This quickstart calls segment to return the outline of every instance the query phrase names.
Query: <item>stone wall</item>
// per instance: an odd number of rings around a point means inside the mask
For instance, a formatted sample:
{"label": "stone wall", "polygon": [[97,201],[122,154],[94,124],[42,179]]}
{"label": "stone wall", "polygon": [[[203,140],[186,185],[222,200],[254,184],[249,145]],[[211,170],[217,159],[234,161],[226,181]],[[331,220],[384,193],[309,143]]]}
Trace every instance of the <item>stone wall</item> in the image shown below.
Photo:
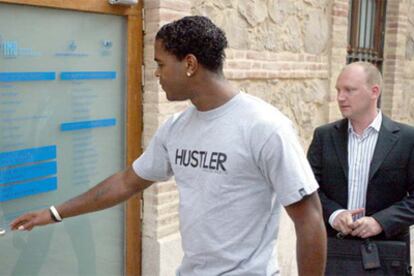
{"label": "stone wall", "polygon": [[229,42],[229,47],[225,69],[226,77],[234,82],[241,90],[260,97],[273,104],[284,112],[297,126],[304,144],[308,143],[314,127],[327,120],[327,110],[325,105],[329,83],[328,78],[328,57],[330,42],[330,31],[331,12],[330,1],[258,0],[241,1],[203,0],[191,0],[192,14],[204,15],[209,17],[226,32]]}

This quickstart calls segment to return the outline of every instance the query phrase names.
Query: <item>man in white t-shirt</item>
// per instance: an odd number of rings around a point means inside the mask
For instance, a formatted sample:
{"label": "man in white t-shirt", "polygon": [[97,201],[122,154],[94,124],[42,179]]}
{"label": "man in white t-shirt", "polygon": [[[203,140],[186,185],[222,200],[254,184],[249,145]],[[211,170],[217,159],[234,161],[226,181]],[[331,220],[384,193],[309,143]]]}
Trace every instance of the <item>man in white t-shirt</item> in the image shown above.
{"label": "man in white t-shirt", "polygon": [[280,206],[284,206],[296,227],[298,268],[300,275],[323,275],[326,255],[326,234],[317,193],[318,186],[290,121],[273,106],[233,88],[223,75],[224,48],[228,45],[224,33],[207,18],[200,16],[189,16],[163,26],[157,34],[155,42],[155,57],[158,67],[155,73],[170,101],[190,100],[194,105],[183,112],[172,116],[157,132],[145,152],[126,170],[110,177],[85,193],[49,210],[44,210],[23,215],[11,223],[12,229],[29,230],[36,226],[48,224],[66,218],[110,207],[123,201],[157,181],[166,180],[174,175],[180,195],[180,227],[184,257],[175,275],[184,276],[213,276],[217,275],[260,276],[279,275],[275,245],[279,224]]}

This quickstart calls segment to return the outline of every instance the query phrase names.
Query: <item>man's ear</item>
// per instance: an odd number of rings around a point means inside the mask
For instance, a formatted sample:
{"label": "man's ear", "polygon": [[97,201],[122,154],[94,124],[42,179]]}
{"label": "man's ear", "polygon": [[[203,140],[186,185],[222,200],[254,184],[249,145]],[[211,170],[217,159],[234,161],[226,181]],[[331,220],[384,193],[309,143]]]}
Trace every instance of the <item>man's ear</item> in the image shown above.
{"label": "man's ear", "polygon": [[380,89],[379,85],[375,84],[371,87],[372,96],[378,99],[381,93],[381,89]]}
{"label": "man's ear", "polygon": [[188,77],[190,77],[194,75],[197,71],[199,66],[198,61],[195,55],[191,54],[188,54],[188,55],[184,57],[186,69],[186,73]]}

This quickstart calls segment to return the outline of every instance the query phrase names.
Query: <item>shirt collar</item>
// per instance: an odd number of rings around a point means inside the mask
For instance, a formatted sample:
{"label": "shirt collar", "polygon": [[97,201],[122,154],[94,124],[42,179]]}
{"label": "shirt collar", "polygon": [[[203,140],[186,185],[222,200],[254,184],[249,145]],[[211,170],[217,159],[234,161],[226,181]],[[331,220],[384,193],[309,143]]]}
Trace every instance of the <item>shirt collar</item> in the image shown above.
{"label": "shirt collar", "polygon": [[[364,132],[368,129],[374,129],[377,133],[378,131],[379,133],[382,122],[382,114],[381,110],[378,110],[377,116],[375,118],[371,123],[364,131]],[[348,121],[348,133],[354,132],[352,125],[349,119]]]}
{"label": "shirt collar", "polygon": [[380,129],[382,122],[382,113],[379,109],[378,112],[378,113],[374,120],[370,125],[369,127],[371,127],[377,131],[378,133],[380,130]]}

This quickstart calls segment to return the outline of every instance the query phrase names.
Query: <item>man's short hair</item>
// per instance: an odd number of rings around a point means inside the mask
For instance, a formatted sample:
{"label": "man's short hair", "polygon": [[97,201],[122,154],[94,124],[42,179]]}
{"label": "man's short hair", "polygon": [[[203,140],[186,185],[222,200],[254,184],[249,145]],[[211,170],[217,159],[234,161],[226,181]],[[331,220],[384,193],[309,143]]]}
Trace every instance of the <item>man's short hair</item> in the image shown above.
{"label": "man's short hair", "polygon": [[366,82],[369,86],[378,85],[382,90],[382,85],[383,79],[381,73],[377,67],[373,64],[369,62],[363,61],[358,61],[352,63],[348,65],[357,65],[361,67],[362,67],[366,75]]}
{"label": "man's short hair", "polygon": [[225,54],[224,50],[227,46],[227,40],[223,31],[219,28],[209,19],[203,16],[187,16],[178,20],[162,26],[156,35],[156,40],[162,40],[163,45],[165,50],[177,57],[178,60],[182,60],[187,54],[193,54],[202,66],[209,70],[217,73],[222,72],[223,64],[225,58]]}

